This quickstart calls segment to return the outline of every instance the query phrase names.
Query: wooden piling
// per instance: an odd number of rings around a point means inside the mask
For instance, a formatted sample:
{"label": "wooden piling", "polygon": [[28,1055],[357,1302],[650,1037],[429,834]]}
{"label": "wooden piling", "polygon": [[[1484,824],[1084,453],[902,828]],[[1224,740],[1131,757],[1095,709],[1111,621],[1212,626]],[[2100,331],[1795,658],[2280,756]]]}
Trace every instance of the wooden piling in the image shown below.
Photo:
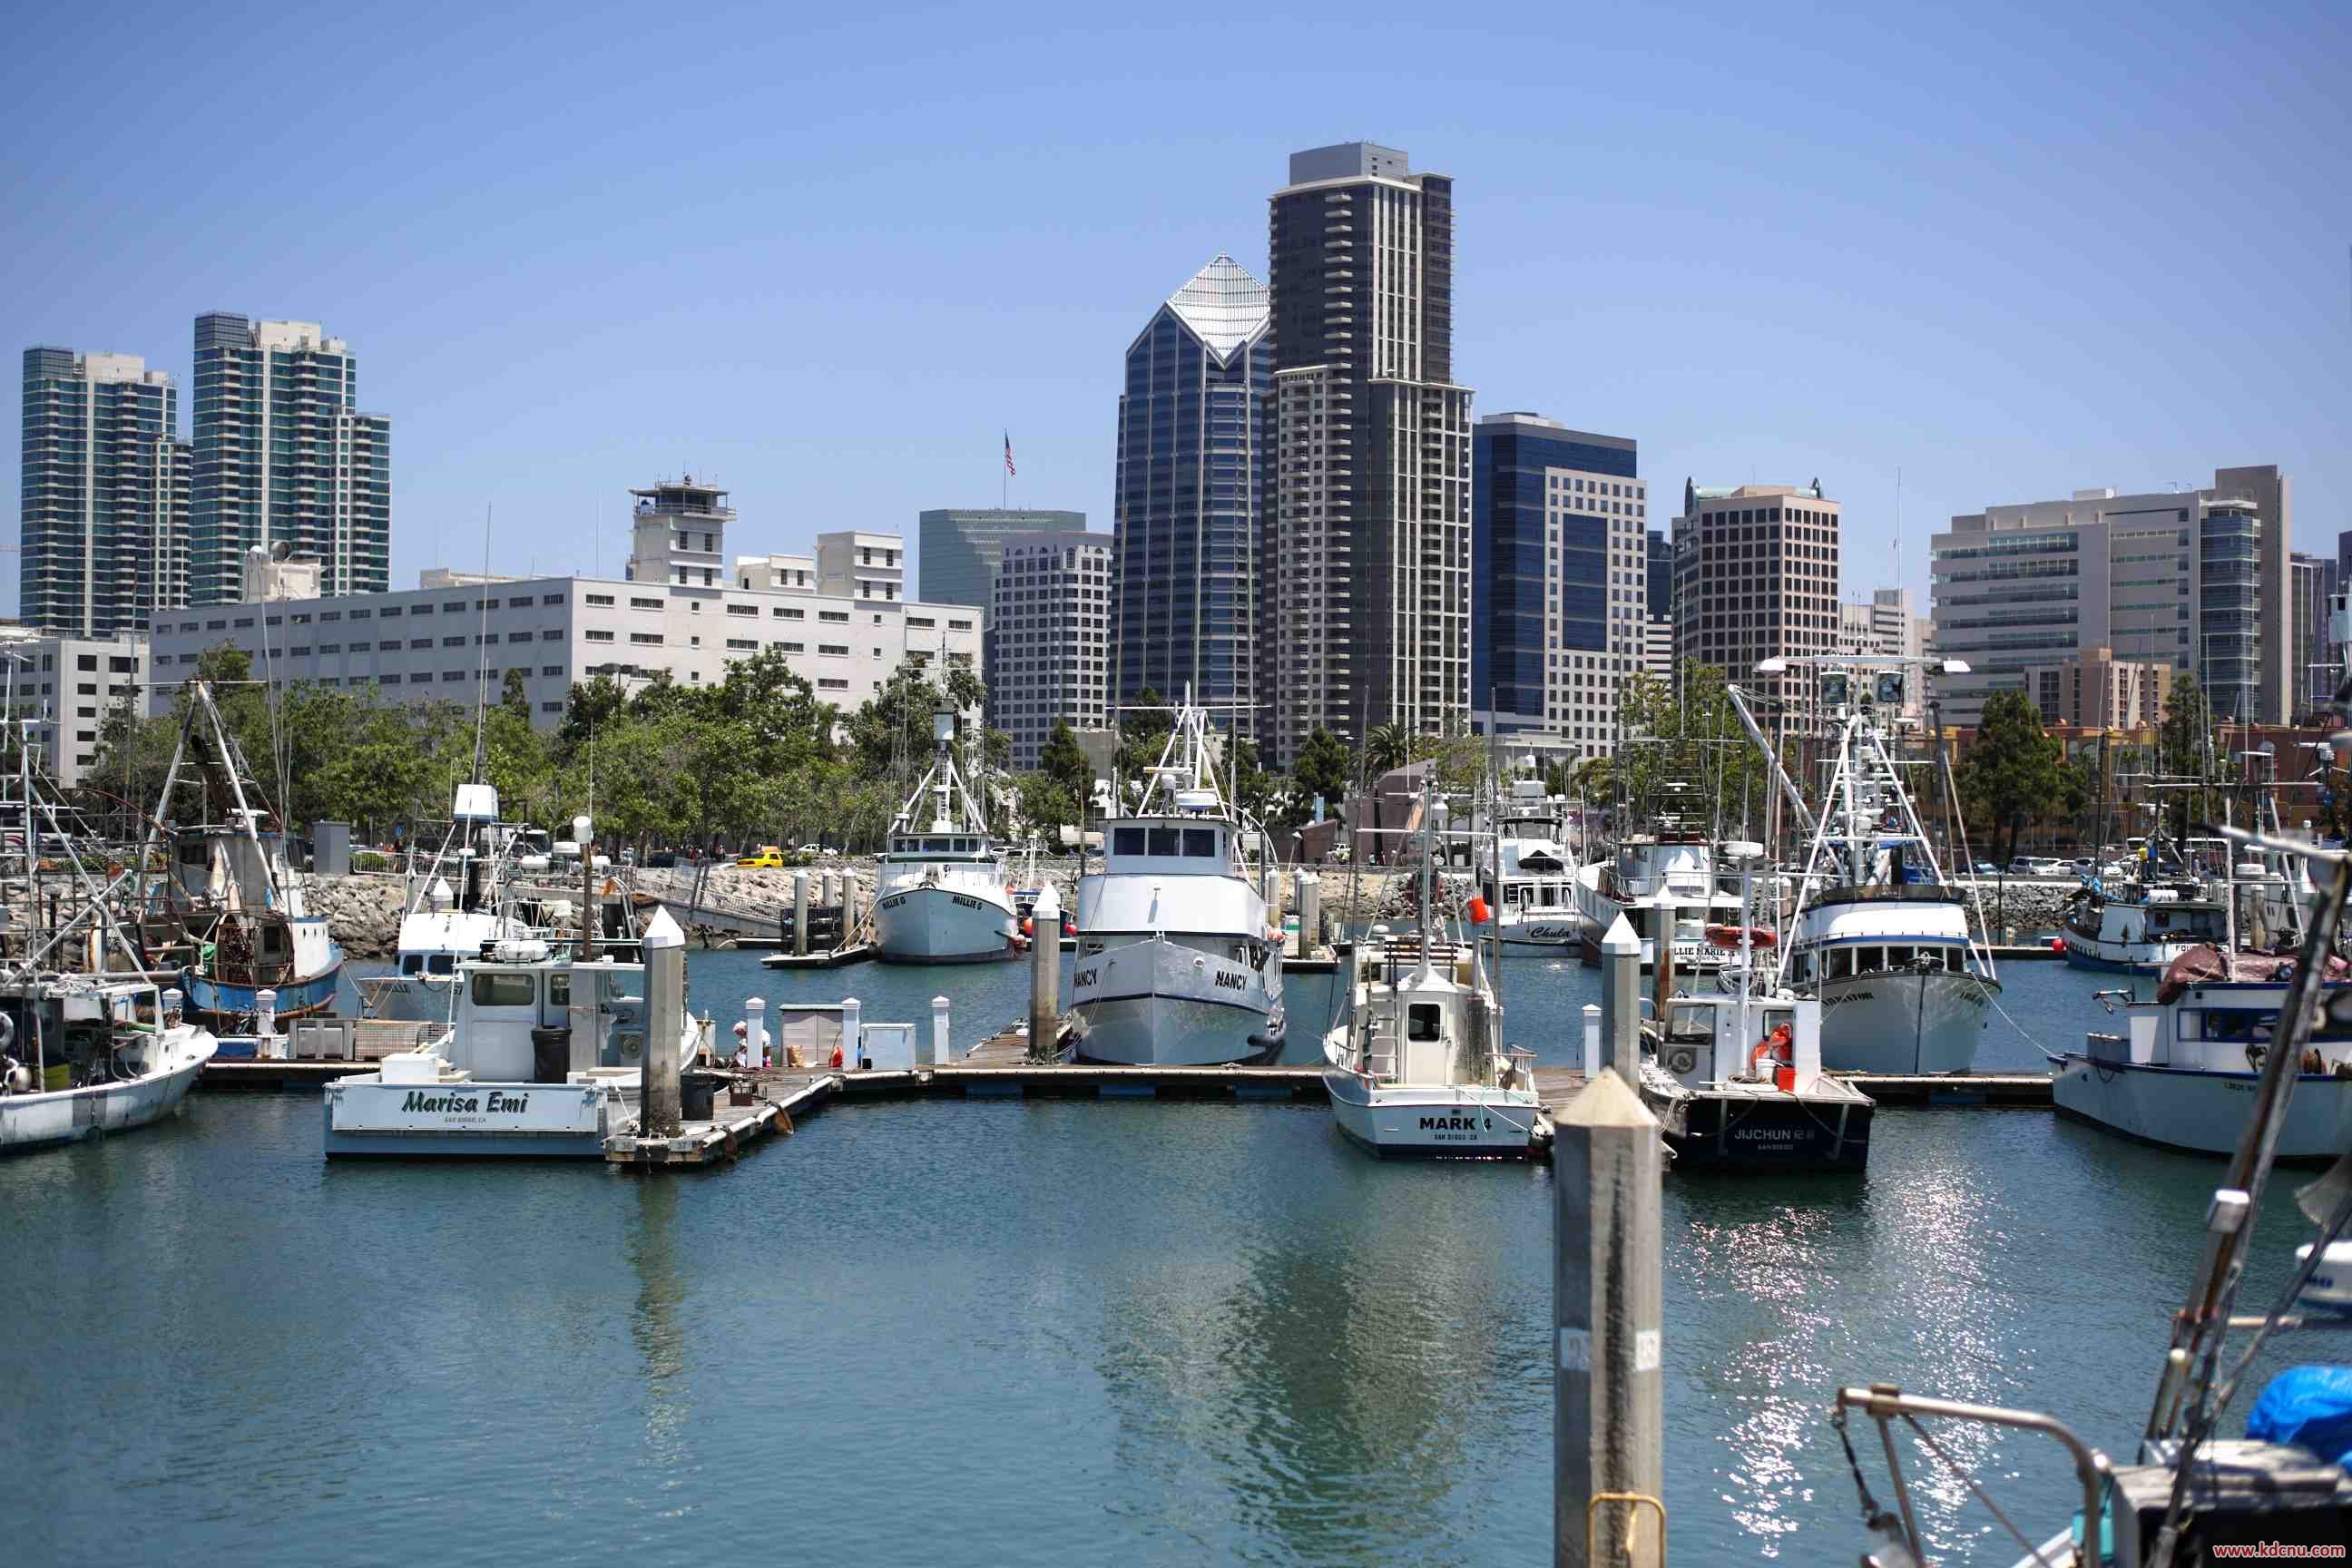
{"label": "wooden piling", "polygon": [[1031,939],[1033,960],[1032,991],[1029,1013],[1031,1058],[1041,1061],[1056,1051],[1059,1019],[1058,964],[1062,918],[1057,891],[1049,879],[1037,896],[1031,914]]}
{"label": "wooden piling", "polygon": [[1601,944],[1603,985],[1601,1045],[1602,1066],[1618,1070],[1629,1086],[1638,1084],[1640,1047],[1640,942],[1625,916],[1621,912],[1603,937]]}
{"label": "wooden piling", "polygon": [[646,972],[645,1035],[641,1123],[647,1137],[659,1138],[677,1137],[682,1123],[680,1073],[680,1021],[683,1016],[685,968],[684,934],[667,909],[658,909],[643,934],[642,944]]}

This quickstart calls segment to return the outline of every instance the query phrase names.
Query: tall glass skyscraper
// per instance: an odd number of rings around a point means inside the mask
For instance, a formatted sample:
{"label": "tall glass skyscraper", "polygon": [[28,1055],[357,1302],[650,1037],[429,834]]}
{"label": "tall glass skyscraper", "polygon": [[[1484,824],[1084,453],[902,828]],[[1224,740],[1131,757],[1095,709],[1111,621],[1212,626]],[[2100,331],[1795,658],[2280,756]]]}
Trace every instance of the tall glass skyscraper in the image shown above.
{"label": "tall glass skyscraper", "polygon": [[130,354],[79,354],[68,348],[33,347],[23,354],[20,617],[47,632],[100,639],[147,626],[152,612],[186,604],[188,550],[188,446],[177,438],[176,390],[168,375]]}
{"label": "tall glass skyscraper", "polygon": [[1119,402],[1115,506],[1116,555],[1112,642],[1118,697],[1129,700],[1148,686],[1172,700],[1189,689],[1195,701],[1218,706],[1217,721],[1245,736],[1255,733],[1255,599],[1259,520],[1273,455],[1269,427],[1273,363],[1266,286],[1222,253],[1167,299],[1127,350],[1125,388]]}
{"label": "tall glass skyscraper", "polygon": [[233,313],[211,312],[195,319],[190,603],[200,605],[237,600],[242,595],[242,557],[248,548],[282,543],[320,563],[322,595],[385,591],[389,586],[390,473],[388,417],[357,411],[356,358],[342,340],[326,336],[318,323],[249,320]]}
{"label": "tall glass skyscraper", "polygon": [[1648,589],[1645,489],[1637,478],[1637,446],[1629,438],[1577,431],[1531,412],[1486,416],[1474,427],[1471,677],[1474,712],[1491,713],[1496,733],[1542,731],[1572,744],[1580,756],[1605,755],[1614,746],[1618,689],[1643,664]]}

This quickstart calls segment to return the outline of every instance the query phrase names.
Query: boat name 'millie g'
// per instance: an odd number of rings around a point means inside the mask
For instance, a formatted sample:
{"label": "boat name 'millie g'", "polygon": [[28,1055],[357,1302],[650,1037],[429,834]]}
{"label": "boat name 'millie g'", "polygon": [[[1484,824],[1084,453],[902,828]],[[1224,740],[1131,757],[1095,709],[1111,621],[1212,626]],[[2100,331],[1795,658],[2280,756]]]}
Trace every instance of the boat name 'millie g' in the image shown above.
{"label": "boat name 'millie g'", "polygon": [[529,1095],[504,1094],[495,1089],[488,1092],[486,1107],[478,1096],[430,1096],[413,1089],[401,1104],[403,1112],[476,1112],[521,1114],[527,1110]]}

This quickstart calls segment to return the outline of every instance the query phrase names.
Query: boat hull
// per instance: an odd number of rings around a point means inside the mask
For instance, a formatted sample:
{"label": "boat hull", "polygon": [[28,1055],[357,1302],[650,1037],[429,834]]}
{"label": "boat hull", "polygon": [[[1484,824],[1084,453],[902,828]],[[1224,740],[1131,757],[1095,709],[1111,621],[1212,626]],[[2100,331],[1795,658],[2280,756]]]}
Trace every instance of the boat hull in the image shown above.
{"label": "boat hull", "polygon": [[55,1146],[89,1137],[131,1130],[156,1121],[177,1109],[214,1053],[216,1043],[205,1034],[157,1071],[131,1080],[92,1087],[0,1097],[0,1153]]}
{"label": "boat hull", "polygon": [[[276,993],[276,1017],[283,1019],[331,1010],[335,1003],[344,952],[329,935],[324,917],[300,917],[290,921],[298,977],[270,988]],[[181,972],[189,1016],[210,1027],[246,1026],[255,1017],[257,986],[216,980],[191,967]]]}
{"label": "boat hull", "polygon": [[1822,1104],[1790,1099],[1739,1099],[1697,1096],[1685,1102],[1681,1129],[1666,1131],[1664,1140],[1675,1153],[1675,1170],[1854,1173],[1865,1171],[1874,1107],[1869,1102]]}
{"label": "boat hull", "polygon": [[1072,971],[1073,1011],[1076,1019],[1076,1054],[1082,1060],[1110,1065],[1201,1066],[1269,1063],[1279,1056],[1284,1041],[1279,952],[1267,943],[1254,944],[1264,966],[1213,956],[1166,938],[1149,938],[1080,957]]}
{"label": "boat hull", "polygon": [[[2081,1053],[2068,1053],[2053,1078],[2053,1103],[2062,1117],[2097,1125],[2139,1142],[2195,1153],[2227,1157],[2235,1152],[2255,1098],[2258,1075],[2091,1059]],[[2306,1162],[2333,1161],[2352,1141],[2352,1079],[2300,1074],[2287,1106],[2278,1144],[2279,1159]]]}
{"label": "boat hull", "polygon": [[876,956],[887,963],[938,963],[992,962],[1011,956],[1013,951],[1014,918],[1009,906],[974,893],[937,887],[920,887],[884,893],[874,910]]}
{"label": "boat hull", "polygon": [[1563,910],[1555,914],[1522,922],[1506,922],[1499,928],[1506,945],[1532,947],[1557,951],[1579,946],[1585,941],[1581,924],[1570,911]]}
{"label": "boat hull", "polygon": [[332,1157],[426,1158],[603,1158],[606,1138],[633,1113],[625,1094],[609,1083],[385,1083],[372,1076],[343,1079],[329,1087],[323,1098],[324,1153]]}
{"label": "boat hull", "polygon": [[1338,1066],[1327,1066],[1323,1076],[1337,1128],[1354,1143],[1381,1157],[1461,1158],[1525,1158],[1537,1147],[1536,1131],[1544,1114],[1535,1097],[1501,1090],[1484,1091],[1469,1087],[1381,1085]]}
{"label": "boat hull", "polygon": [[1877,972],[1828,982],[1822,988],[1822,1019],[1821,1031],[1822,1067],[1834,1071],[1919,1075],[1963,1073],[1971,1068],[1995,990],[1991,983],[1962,971]]}

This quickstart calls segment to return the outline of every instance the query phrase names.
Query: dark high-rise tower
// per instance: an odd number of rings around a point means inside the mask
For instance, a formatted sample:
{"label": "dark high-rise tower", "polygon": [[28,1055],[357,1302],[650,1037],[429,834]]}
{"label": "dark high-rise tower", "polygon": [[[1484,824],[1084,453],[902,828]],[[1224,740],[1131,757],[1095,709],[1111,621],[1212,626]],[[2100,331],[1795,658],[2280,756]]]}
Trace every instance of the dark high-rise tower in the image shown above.
{"label": "dark high-rise tower", "polygon": [[1285,763],[1317,726],[1347,735],[1384,721],[1429,731],[1467,713],[1469,697],[1472,448],[1468,390],[1451,382],[1454,235],[1453,180],[1410,171],[1403,152],[1350,142],[1292,155],[1289,184],[1269,202],[1276,467],[1262,546],[1259,684],[1270,752]]}
{"label": "dark high-rise tower", "polygon": [[243,595],[242,559],[247,549],[282,544],[320,562],[322,595],[385,591],[389,586],[390,485],[388,418],[357,412],[356,360],[342,340],[328,337],[315,322],[250,321],[240,315],[214,311],[195,319],[191,604],[233,602]]}
{"label": "dark high-rise tower", "polygon": [[34,346],[24,353],[21,489],[20,618],[47,632],[98,639],[148,626],[152,612],[187,603],[187,445],[177,438],[176,392],[168,375],[130,354],[79,354],[70,349]]}
{"label": "dark high-rise tower", "polygon": [[1268,423],[1273,364],[1266,287],[1222,254],[1164,301],[1127,352],[1125,390],[1120,397],[1115,511],[1117,540],[1111,642],[1117,695],[1129,700],[1148,686],[1172,700],[1189,689],[1194,700],[1217,707],[1216,721],[1245,735],[1255,731],[1257,543],[1272,449]]}

